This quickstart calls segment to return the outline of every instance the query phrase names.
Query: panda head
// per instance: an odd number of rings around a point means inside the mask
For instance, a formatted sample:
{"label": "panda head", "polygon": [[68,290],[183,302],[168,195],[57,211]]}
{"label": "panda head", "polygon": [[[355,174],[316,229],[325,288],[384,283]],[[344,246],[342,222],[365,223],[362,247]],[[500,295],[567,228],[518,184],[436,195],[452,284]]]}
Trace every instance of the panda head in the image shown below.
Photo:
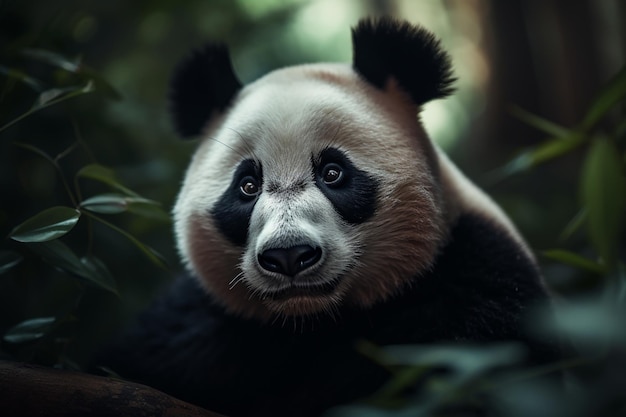
{"label": "panda head", "polygon": [[198,51],[180,65],[173,79],[171,98],[174,121],[182,136],[201,136],[201,141],[189,167],[174,210],[177,240],[184,262],[211,295],[233,313],[267,320],[282,316],[306,316],[333,313],[347,307],[367,308],[396,294],[431,266],[447,231],[436,154],[417,117],[419,106],[430,100],[450,94],[452,80],[450,61],[435,38],[423,29],[389,19],[361,21],[353,31],[353,65],[321,64],[296,66],[277,70],[244,87],[233,73],[226,48],[215,44]]}

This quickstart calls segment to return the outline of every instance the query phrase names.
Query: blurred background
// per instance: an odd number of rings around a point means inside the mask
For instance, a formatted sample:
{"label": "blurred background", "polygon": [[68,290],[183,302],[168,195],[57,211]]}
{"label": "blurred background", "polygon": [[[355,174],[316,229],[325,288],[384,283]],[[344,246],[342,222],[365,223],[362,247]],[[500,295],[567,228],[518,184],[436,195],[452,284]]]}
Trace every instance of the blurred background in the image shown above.
{"label": "blurred background", "polygon": [[[27,319],[52,318],[32,325],[31,332],[41,336],[53,327],[55,338],[34,337],[25,344],[4,338],[1,351],[8,356],[68,367],[81,367],[93,349],[131,316],[146,305],[157,290],[180,270],[168,215],[195,143],[176,138],[167,115],[167,82],[175,64],[192,49],[212,40],[229,44],[235,69],[244,83],[278,67],[310,62],[351,60],[350,28],[363,16],[391,15],[421,24],[436,34],[451,54],[458,79],[456,95],[426,105],[422,118],[431,137],[447,150],[460,167],[504,207],[537,252],[559,247],[595,259],[587,234],[576,227],[581,207],[581,167],[589,150],[584,145],[558,148],[546,158],[535,153],[551,137],[568,134],[581,125],[604,86],[624,67],[626,55],[626,4],[620,0],[468,0],[464,1],[356,0],[200,0],[176,1],[0,0],[0,232],[4,238],[0,244],[0,335]],[[131,206],[142,196],[151,210],[116,210],[103,203],[97,219],[82,213],[79,223],[60,239],[65,245],[58,256],[10,238],[16,225],[53,206],[75,207],[89,197],[111,193]],[[587,272],[541,256],[548,284],[563,297],[594,285]],[[616,142],[623,173],[623,105],[616,103],[593,127],[593,134],[606,131]],[[97,257],[99,265],[81,273],[66,255],[71,251],[77,257]],[[623,221],[609,224],[617,230],[616,250],[623,258]],[[166,267],[146,255],[148,246],[163,257]],[[115,291],[108,290],[98,279],[115,279]]]}

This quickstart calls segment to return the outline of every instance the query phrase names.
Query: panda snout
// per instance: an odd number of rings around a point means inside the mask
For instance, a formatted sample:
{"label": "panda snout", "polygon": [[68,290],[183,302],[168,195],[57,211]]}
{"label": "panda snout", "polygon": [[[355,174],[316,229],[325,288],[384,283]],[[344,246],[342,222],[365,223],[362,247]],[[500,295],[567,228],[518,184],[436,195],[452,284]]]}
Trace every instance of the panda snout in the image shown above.
{"label": "panda snout", "polygon": [[307,269],[313,266],[319,262],[322,256],[322,251],[319,247],[315,248],[309,245],[298,245],[287,248],[274,248],[265,250],[258,255],[258,263],[263,269],[270,272],[279,273],[290,277],[294,277],[298,273]]}

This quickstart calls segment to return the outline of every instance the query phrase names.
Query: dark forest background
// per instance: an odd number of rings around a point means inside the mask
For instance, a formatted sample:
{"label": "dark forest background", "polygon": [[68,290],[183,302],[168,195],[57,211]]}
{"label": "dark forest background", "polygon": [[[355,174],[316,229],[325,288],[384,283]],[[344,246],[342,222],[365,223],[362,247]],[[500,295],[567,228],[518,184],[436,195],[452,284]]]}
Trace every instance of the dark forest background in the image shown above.
{"label": "dark forest background", "polygon": [[[193,48],[211,40],[228,42],[239,78],[246,82],[280,66],[319,61],[351,61],[349,28],[364,16],[391,15],[421,24],[437,34],[452,55],[459,79],[455,96],[426,105],[423,117],[427,129],[465,172],[504,207],[537,253],[547,282],[558,300],[557,321],[540,316],[532,325],[561,333],[575,345],[573,356],[584,361],[555,366],[572,370],[579,378],[574,392],[595,392],[572,396],[549,409],[552,415],[577,415],[567,407],[570,398],[582,398],[576,412],[626,415],[626,406],[616,387],[625,383],[626,311],[625,226],[626,220],[626,120],[623,100],[626,95],[626,4],[619,0],[330,1],[193,0],[182,2],[166,1],[0,0],[0,283],[0,355],[68,369],[80,369],[97,346],[149,302],[156,292],[181,270],[173,240],[169,216],[185,167],[196,144],[176,138],[167,115],[167,82],[175,64]],[[525,395],[540,395],[531,390],[511,397],[516,410]]]}

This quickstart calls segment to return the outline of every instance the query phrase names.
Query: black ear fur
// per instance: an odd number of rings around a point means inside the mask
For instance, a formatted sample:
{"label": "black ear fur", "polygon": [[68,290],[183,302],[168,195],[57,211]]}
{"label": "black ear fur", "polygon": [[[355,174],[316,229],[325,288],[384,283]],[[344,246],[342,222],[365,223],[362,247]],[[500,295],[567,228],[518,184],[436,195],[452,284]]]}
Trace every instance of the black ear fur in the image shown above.
{"label": "black ear fur", "polygon": [[198,135],[216,111],[224,111],[242,85],[234,73],[226,45],[211,44],[193,52],[188,58],[181,62],[175,71],[170,84],[170,109],[175,127],[183,137],[188,137]]}
{"label": "black ear fur", "polygon": [[453,91],[454,78],[450,59],[435,36],[423,28],[387,17],[376,20],[362,19],[352,31],[353,49],[353,68],[377,88],[383,89],[391,76],[399,83],[400,87],[408,93],[416,104],[420,105],[433,99],[445,97]]}

